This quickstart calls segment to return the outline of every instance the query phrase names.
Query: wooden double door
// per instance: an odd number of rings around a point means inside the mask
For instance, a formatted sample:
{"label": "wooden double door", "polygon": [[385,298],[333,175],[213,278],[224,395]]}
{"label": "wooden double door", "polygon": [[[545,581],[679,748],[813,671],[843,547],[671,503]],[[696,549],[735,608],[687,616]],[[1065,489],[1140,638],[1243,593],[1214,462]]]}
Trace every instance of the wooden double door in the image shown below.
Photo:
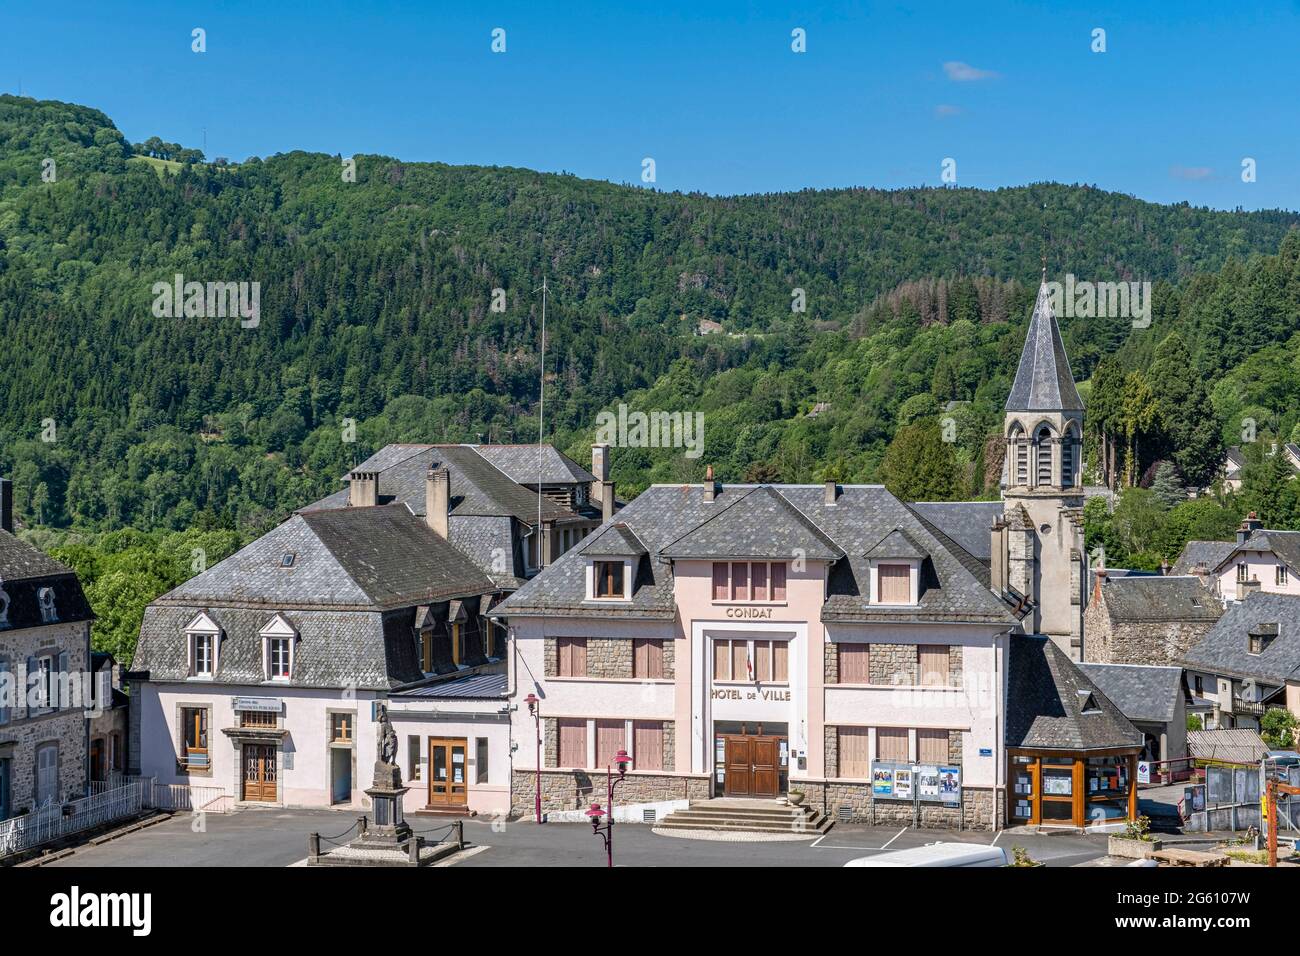
{"label": "wooden double door", "polygon": [[429,806],[463,807],[467,805],[467,740],[463,738],[429,738]]}
{"label": "wooden double door", "polygon": [[778,796],[780,792],[780,757],[782,737],[770,735],[724,735],[724,796],[765,798]]}
{"label": "wooden double door", "polygon": [[272,744],[244,744],[242,748],[243,784],[242,800],[256,802],[278,802],[276,747]]}

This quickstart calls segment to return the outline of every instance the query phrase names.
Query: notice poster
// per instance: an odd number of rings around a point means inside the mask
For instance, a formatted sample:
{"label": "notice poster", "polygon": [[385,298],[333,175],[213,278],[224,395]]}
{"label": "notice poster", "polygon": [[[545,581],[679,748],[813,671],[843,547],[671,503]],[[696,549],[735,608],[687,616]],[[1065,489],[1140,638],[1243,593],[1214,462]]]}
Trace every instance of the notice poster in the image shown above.
{"label": "notice poster", "polygon": [[941,799],[941,788],[940,783],[939,768],[935,766],[923,766],[918,768],[917,779],[916,783],[919,800],[936,802]]}
{"label": "notice poster", "polygon": [[942,801],[946,804],[960,804],[960,766],[939,767],[940,793]]}
{"label": "notice poster", "polygon": [[899,767],[894,772],[894,788],[893,796],[897,799],[912,799],[913,777],[912,769]]}
{"label": "notice poster", "polygon": [[872,771],[872,792],[875,797],[892,798],[894,794],[894,767],[881,764],[874,764]]}

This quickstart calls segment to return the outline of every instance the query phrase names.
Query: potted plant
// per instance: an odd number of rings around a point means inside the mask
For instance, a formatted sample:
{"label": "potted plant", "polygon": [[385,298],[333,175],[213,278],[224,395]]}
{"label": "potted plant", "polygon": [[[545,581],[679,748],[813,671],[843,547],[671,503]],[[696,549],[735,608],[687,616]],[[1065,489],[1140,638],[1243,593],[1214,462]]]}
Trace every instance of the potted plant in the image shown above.
{"label": "potted plant", "polygon": [[1133,859],[1146,859],[1162,848],[1162,841],[1153,837],[1149,832],[1150,818],[1142,814],[1135,820],[1126,822],[1124,833],[1110,835],[1108,841],[1108,854],[1112,856]]}
{"label": "potted plant", "polygon": [[805,798],[805,792],[799,789],[789,789],[787,796],[787,802],[792,806],[798,807],[802,804]]}

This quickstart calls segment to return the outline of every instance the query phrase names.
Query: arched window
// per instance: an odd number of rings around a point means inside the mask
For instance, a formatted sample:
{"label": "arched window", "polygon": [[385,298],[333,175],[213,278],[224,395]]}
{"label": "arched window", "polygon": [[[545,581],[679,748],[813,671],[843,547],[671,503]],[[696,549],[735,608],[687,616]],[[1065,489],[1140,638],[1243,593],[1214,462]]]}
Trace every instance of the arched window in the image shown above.
{"label": "arched window", "polygon": [[1053,484],[1052,436],[1050,428],[1046,425],[1041,425],[1035,436],[1035,443],[1037,450],[1036,485],[1041,486],[1049,486]]}

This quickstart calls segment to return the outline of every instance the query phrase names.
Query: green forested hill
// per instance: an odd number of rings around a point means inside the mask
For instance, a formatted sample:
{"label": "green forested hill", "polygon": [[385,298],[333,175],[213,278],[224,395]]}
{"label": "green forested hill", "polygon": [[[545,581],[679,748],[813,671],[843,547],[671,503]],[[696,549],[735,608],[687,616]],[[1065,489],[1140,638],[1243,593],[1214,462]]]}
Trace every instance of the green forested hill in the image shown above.
{"label": "green forested hill", "polygon": [[[1009,381],[1041,255],[1054,269],[1094,278],[1160,280],[1156,325],[1135,342],[1125,321],[1079,320],[1065,330],[1081,378],[1108,355],[1128,369],[1145,363],[1156,330],[1183,327],[1209,378],[1220,382],[1263,343],[1283,347],[1296,310],[1275,316],[1273,302],[1295,302],[1282,264],[1262,275],[1255,256],[1276,253],[1297,214],[1235,213],[1153,204],[1087,187],[1046,184],[1000,190],[839,190],[725,198],[672,194],[515,169],[450,166],[358,155],[355,182],[343,181],[341,158],[301,152],[206,165],[195,152],[155,139],[131,146],[102,113],[83,107],[0,95],[0,469],[14,475],[20,516],[28,525],[158,529],[225,526],[251,533],[321,491],[353,462],[388,440],[534,440],[540,278],[554,289],[548,320],[548,423],[575,451],[589,443],[596,412],[628,396],[653,408],[706,412],[707,453],[699,459],[620,450],[615,459],[629,489],[654,478],[697,477],[710,459],[728,479],[758,472],[798,480],[831,470],[848,478],[889,474],[887,447],[901,427],[933,428],[936,403],[961,400],[962,493],[983,489],[981,442]],[[180,273],[196,281],[257,281],[261,287],[261,324],[244,330],[235,319],[155,319],[151,287]],[[1225,275],[1238,275],[1262,285],[1243,302]],[[694,336],[701,318],[723,322],[727,335]],[[355,444],[342,442],[343,418],[359,421]],[[790,311],[794,288],[806,290],[807,312]],[[507,289],[505,312],[488,309],[496,287]],[[828,413],[806,417],[815,401],[831,402]],[[46,158],[54,160],[55,182],[41,180]]]}

